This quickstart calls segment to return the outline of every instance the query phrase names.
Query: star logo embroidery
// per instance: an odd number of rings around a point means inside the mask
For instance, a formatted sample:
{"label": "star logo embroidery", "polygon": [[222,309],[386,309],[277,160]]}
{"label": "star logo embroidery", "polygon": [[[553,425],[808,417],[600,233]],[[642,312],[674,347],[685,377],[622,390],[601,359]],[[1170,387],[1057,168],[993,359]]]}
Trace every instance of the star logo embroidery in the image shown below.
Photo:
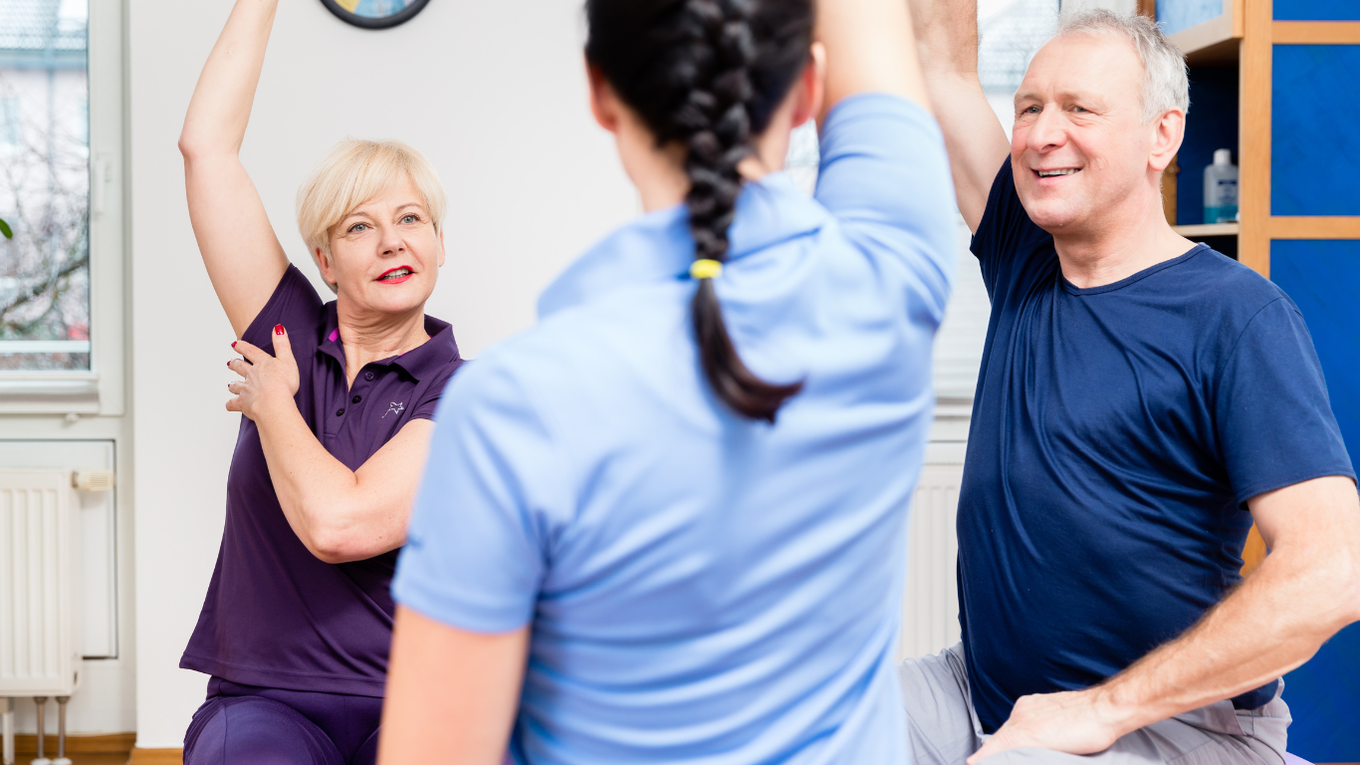
{"label": "star logo embroidery", "polygon": [[383,420],[389,414],[395,414],[399,415],[405,408],[404,402],[391,402],[388,411],[383,416]]}

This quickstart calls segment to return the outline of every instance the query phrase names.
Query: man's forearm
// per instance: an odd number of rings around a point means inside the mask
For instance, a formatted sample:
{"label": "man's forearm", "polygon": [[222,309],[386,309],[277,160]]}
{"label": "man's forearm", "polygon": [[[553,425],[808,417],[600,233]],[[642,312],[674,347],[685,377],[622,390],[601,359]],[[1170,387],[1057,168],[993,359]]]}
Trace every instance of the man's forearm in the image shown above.
{"label": "man's forearm", "polygon": [[1360,500],[1353,480],[1343,474],[1312,479],[1257,495],[1248,501],[1252,516],[1272,552],[1252,576],[1177,640],[1162,646],[1105,683],[1085,690],[1031,695],[1018,699],[1006,723],[967,761],[976,765],[995,753],[1019,747],[1036,747],[1078,754],[1102,752],[1121,737],[1150,724],[1258,688],[1304,663],[1337,631],[1360,618]]}
{"label": "man's forearm", "polygon": [[1115,677],[1092,690],[1100,707],[1119,721],[1121,735],[1166,718],[1258,688],[1305,663],[1330,636],[1354,619],[1355,562],[1343,554],[1327,560],[1309,559],[1306,555],[1282,550],[1270,555],[1247,581],[1180,638],[1157,649]]}
{"label": "man's forearm", "polygon": [[909,0],[920,59],[928,83],[936,77],[948,75],[966,75],[977,76],[979,41],[977,18],[977,0]]}
{"label": "man's forearm", "polygon": [[959,208],[971,230],[976,232],[983,216],[988,195],[999,168],[1010,150],[1004,130],[988,103],[978,76],[978,53],[977,0],[909,0],[925,88],[945,138]]}

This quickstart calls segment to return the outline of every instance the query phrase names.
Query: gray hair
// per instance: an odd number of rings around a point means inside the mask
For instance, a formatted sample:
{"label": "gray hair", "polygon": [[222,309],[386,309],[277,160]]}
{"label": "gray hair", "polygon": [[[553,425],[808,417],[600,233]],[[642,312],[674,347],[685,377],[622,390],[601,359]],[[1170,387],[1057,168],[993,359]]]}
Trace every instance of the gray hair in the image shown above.
{"label": "gray hair", "polygon": [[1190,106],[1187,63],[1184,56],[1152,19],[1142,15],[1119,14],[1103,8],[1061,13],[1054,38],[1075,34],[1107,34],[1123,37],[1132,45],[1144,67],[1141,98],[1143,122],[1150,123],[1169,110],[1178,109],[1187,112]]}

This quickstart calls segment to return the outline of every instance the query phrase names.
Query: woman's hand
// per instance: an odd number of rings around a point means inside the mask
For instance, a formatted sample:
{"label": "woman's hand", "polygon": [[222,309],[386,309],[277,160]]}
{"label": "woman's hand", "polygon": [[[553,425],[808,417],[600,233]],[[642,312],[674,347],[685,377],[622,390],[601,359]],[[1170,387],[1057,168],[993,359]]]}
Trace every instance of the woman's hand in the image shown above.
{"label": "woman's hand", "polygon": [[228,384],[228,389],[236,396],[225,403],[227,411],[238,411],[257,423],[274,407],[285,405],[292,406],[300,383],[298,366],[291,349],[290,340],[283,325],[275,325],[273,338],[274,356],[270,355],[263,350],[245,341],[233,342],[232,347],[245,358],[228,361],[228,367],[241,376],[244,380]]}

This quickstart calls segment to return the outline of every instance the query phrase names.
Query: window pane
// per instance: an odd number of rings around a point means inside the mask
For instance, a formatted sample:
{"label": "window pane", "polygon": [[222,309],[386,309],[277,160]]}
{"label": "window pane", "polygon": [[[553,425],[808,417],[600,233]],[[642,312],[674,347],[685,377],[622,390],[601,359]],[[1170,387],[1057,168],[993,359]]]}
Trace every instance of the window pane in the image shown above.
{"label": "window pane", "polygon": [[1018,89],[1030,60],[1055,29],[1059,8],[1059,0],[980,0],[979,8],[980,47],[979,52],[979,75],[985,90],[989,92],[1011,94]]}
{"label": "window pane", "polygon": [[0,0],[0,159],[0,217],[13,228],[13,240],[0,239],[0,370],[86,370],[90,369],[89,338],[89,180],[90,176],[87,59],[88,0]]}

